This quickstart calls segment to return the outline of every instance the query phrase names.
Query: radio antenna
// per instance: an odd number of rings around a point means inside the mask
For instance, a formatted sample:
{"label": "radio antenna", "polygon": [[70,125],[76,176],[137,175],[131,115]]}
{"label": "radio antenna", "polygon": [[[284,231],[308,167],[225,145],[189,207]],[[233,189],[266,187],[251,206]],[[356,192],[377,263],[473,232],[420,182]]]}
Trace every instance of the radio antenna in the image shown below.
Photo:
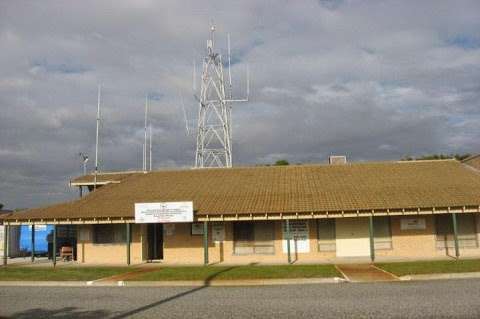
{"label": "radio antenna", "polygon": [[143,171],[146,172],[147,170],[147,132],[148,112],[148,108],[149,98],[148,94],[146,94],[145,99],[145,105],[144,124],[144,136],[143,155]]}
{"label": "radio antenna", "polygon": [[229,85],[229,98],[233,97],[232,96],[232,84],[231,67],[231,54],[230,39],[230,35],[228,32],[227,37],[228,57],[228,67]]}
{"label": "radio antenna", "polygon": [[149,125],[149,157],[149,170],[152,171],[152,127],[150,123]]}
{"label": "radio antenna", "polygon": [[94,185],[94,191],[97,187],[97,183],[98,165],[98,159],[99,139],[99,130],[100,120],[101,112],[100,114],[101,98],[101,85],[98,85],[97,100],[97,108],[96,129],[96,136],[95,157],[95,164]]}
{"label": "radio antenna", "polygon": [[[203,60],[200,91],[198,96],[194,94],[195,99],[197,100],[199,109],[197,123],[197,136],[195,158],[195,168],[212,167],[232,167],[232,125],[231,121],[232,107],[232,102],[243,102],[248,101],[249,88],[247,91],[247,98],[243,99],[233,99],[232,95],[231,62],[230,34],[227,35],[228,57],[227,55],[228,71],[228,79],[224,78],[224,71],[222,59],[222,55],[216,51],[214,37],[215,27],[213,24],[210,28],[210,39],[207,40],[207,52],[206,56]],[[247,83],[249,86],[249,77],[247,68]],[[196,68],[194,64],[194,74],[196,74]]]}
{"label": "radio antenna", "polygon": [[196,82],[196,62],[194,59],[193,64],[193,90],[195,93],[197,89]]}
{"label": "radio antenna", "polygon": [[185,105],[183,96],[180,91],[179,94],[181,103],[182,111],[185,123],[186,133],[188,137],[190,134],[190,132],[188,120]]}

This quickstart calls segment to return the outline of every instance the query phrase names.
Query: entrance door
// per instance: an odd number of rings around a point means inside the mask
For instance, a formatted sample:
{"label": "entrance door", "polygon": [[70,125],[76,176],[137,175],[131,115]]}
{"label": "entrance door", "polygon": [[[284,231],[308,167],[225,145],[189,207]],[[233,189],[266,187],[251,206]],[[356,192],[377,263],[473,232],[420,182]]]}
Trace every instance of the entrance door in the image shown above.
{"label": "entrance door", "polygon": [[148,246],[148,260],[159,260],[163,259],[163,224],[151,223],[153,224],[148,224],[147,228]]}
{"label": "entrance door", "polygon": [[368,218],[338,218],[336,221],[336,251],[337,257],[361,257],[370,255],[370,250],[369,231]]}

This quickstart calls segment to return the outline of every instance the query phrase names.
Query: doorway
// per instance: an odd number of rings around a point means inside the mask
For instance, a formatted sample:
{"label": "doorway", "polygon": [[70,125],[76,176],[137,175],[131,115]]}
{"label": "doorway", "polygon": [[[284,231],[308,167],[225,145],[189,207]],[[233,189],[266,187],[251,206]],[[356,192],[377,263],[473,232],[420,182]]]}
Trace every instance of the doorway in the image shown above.
{"label": "doorway", "polygon": [[151,223],[153,224],[148,224],[147,228],[148,248],[148,260],[163,260],[163,224]]}
{"label": "doorway", "polygon": [[340,218],[336,220],[336,251],[337,257],[364,257],[370,255],[370,246],[368,218]]}

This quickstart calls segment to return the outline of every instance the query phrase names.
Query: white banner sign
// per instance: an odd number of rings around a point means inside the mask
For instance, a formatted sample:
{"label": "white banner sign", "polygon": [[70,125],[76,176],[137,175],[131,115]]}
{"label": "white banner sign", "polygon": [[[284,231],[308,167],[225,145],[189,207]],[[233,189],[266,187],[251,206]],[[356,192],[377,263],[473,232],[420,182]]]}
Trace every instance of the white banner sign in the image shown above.
{"label": "white banner sign", "polygon": [[189,222],[193,222],[193,202],[165,202],[161,203],[135,203],[135,223],[166,223]]}
{"label": "white banner sign", "polygon": [[401,221],[401,230],[422,230],[426,229],[426,223],[425,218],[402,218]]}
{"label": "white banner sign", "polygon": [[[46,231],[47,229],[47,225],[41,224],[36,224],[35,227],[35,231]],[[30,231],[32,228],[32,226],[29,226]]]}
{"label": "white banner sign", "polygon": [[[291,253],[306,253],[310,252],[309,233],[308,221],[296,220],[290,220],[290,233],[291,237],[290,244],[290,249]],[[287,253],[286,227],[286,223],[283,221],[283,252]]]}

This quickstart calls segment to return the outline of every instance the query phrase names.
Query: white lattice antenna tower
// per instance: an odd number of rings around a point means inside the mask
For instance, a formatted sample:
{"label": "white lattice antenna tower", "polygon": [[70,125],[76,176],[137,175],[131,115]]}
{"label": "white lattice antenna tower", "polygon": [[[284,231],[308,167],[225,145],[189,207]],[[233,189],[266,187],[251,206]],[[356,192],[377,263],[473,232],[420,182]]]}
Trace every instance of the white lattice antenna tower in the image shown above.
{"label": "white lattice antenna tower", "polygon": [[[228,78],[224,76],[222,56],[215,51],[215,44],[214,39],[215,27],[211,26],[211,35],[209,40],[207,40],[207,54],[203,62],[203,67],[201,79],[200,95],[196,97],[199,103],[195,165],[196,168],[212,167],[232,167],[232,131],[231,118],[232,102],[248,101],[249,82],[248,71],[247,74],[247,98],[234,100],[232,97],[232,86],[230,66],[230,36],[227,37],[228,53]],[[195,67],[194,70],[194,90],[196,90],[195,83]]]}

